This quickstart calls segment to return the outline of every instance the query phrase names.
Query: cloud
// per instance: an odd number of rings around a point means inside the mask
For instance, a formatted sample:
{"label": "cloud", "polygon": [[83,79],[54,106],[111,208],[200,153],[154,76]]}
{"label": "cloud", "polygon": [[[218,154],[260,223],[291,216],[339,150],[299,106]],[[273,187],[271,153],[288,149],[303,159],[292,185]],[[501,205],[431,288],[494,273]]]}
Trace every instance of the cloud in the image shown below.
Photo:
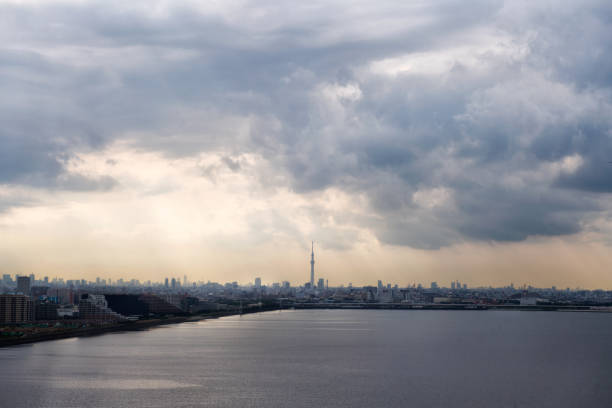
{"label": "cloud", "polygon": [[[117,176],[112,176],[112,166],[101,167],[93,174],[74,173],[69,163],[77,157],[118,145],[146,152],[159,152],[170,161],[211,152],[219,156],[217,160],[199,164],[200,175],[216,181],[229,168],[233,173],[254,175],[252,189],[288,189],[304,197],[338,190],[360,202],[360,213],[338,218],[341,211],[322,207],[309,213],[313,220],[321,213],[321,231],[336,247],[348,247],[366,231],[385,244],[433,249],[467,241],[522,241],[529,237],[566,235],[583,232],[586,219],[609,217],[612,206],[606,202],[612,187],[612,94],[610,45],[612,8],[606,1],[568,2],[479,1],[474,3],[447,0],[430,2],[318,2],[292,6],[277,2],[225,2],[221,5],[192,2],[140,2],[1,4],[0,86],[5,96],[0,99],[0,184],[80,191],[109,191],[118,186]],[[251,223],[251,234],[304,237],[273,207],[260,211],[261,217]],[[259,157],[257,167],[243,157]]]}

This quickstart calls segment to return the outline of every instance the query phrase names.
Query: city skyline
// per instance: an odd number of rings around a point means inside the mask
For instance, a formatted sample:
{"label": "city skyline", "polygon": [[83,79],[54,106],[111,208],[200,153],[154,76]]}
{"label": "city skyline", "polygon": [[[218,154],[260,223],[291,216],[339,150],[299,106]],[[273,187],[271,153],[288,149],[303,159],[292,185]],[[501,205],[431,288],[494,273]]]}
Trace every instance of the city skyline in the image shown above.
{"label": "city skyline", "polygon": [[159,280],[171,275],[199,280],[248,282],[258,275],[265,281],[308,282],[309,242],[317,240],[317,274],[335,283],[462,281],[494,286],[517,282],[540,286],[612,288],[612,97],[609,5],[604,1],[569,2],[487,1],[376,2],[339,0],[297,4],[269,1],[182,2],[35,0],[0,0],[2,15],[0,129],[0,273],[92,278],[101,276]]}
{"label": "city skyline", "polygon": [[408,406],[610,408],[612,397],[612,0],[315,0],[300,2],[273,0],[0,0],[0,396],[0,404],[17,408],[78,407],[165,407],[360,408]]}
{"label": "city skyline", "polygon": [[[258,276],[246,281],[239,281],[231,279],[219,282],[209,279],[196,279],[192,280],[191,276],[183,275],[182,280],[180,276],[170,275],[157,280],[149,278],[141,279],[123,276],[112,278],[107,275],[94,277],[90,280],[82,277],[69,279],[61,276],[42,276],[34,274],[1,274],[0,285],[13,285],[19,288],[19,280],[25,277],[29,279],[28,285],[38,284],[64,286],[107,286],[128,287],[132,286],[145,287],[164,287],[173,289],[190,288],[192,284],[199,286],[209,284],[230,284],[258,288],[279,285],[287,285],[293,287],[302,287],[308,289],[320,289],[330,287],[361,287],[374,286],[374,282],[355,282],[351,281],[345,282],[333,282],[329,287],[329,278],[316,275],[314,265],[314,241],[311,241],[310,267],[308,279],[302,282],[285,279],[267,281]],[[449,285],[445,286],[443,281],[432,280],[427,282],[413,280],[412,282],[387,282],[387,285],[404,288],[417,287],[445,288],[456,289],[467,289],[467,282],[456,276],[449,281]],[[557,289],[557,285],[553,283],[547,284],[533,285],[531,280],[520,282],[506,282],[506,284],[486,284],[469,281],[471,288],[548,288]],[[599,287],[565,286],[561,285],[558,289],[577,290],[608,290],[611,288]],[[379,288],[382,280],[376,278]]]}

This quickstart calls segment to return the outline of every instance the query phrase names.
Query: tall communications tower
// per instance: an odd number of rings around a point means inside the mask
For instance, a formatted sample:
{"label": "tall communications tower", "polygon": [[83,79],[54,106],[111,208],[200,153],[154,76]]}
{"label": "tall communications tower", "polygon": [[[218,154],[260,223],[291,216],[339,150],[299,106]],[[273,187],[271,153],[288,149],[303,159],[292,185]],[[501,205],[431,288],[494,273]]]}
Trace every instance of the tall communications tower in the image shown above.
{"label": "tall communications tower", "polygon": [[311,257],[310,266],[311,264],[310,278],[310,282],[311,288],[314,288],[314,266],[315,262],[314,257],[314,241],[312,241]]}

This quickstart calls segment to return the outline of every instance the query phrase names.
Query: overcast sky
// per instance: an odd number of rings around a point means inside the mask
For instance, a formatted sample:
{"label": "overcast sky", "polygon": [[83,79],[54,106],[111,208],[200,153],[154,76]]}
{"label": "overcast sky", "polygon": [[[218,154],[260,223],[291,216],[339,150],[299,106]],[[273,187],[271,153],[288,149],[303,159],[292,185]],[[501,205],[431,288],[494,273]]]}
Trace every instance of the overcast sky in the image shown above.
{"label": "overcast sky", "polygon": [[402,285],[459,279],[473,285],[523,284],[612,288],[612,2],[598,1],[383,1],[135,1],[44,1],[0,1],[0,272],[67,277],[132,277],[145,280],[187,275],[193,280],[248,281],[259,275],[266,282],[289,280],[296,284],[308,280],[310,240],[317,241],[317,275],[336,283],[372,284],[378,279]]}

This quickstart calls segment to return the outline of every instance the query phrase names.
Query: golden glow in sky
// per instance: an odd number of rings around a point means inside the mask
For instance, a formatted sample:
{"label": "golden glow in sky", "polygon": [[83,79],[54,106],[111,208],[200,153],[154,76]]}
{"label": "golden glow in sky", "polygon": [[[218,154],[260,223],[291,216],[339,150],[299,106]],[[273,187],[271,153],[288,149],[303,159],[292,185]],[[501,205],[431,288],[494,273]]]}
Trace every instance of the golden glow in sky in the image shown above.
{"label": "golden glow in sky", "polygon": [[470,285],[521,285],[598,288],[612,288],[612,59],[608,42],[612,31],[607,2],[458,1],[318,1],[296,4],[279,2],[111,1],[0,1],[0,272],[70,278],[134,278],[146,281],[187,275],[190,280],[251,282],[257,275],[268,283],[288,280],[297,285],[309,280],[309,241],[316,240],[317,274],[332,284],[375,284],[378,279],[401,285],[459,280]]}

